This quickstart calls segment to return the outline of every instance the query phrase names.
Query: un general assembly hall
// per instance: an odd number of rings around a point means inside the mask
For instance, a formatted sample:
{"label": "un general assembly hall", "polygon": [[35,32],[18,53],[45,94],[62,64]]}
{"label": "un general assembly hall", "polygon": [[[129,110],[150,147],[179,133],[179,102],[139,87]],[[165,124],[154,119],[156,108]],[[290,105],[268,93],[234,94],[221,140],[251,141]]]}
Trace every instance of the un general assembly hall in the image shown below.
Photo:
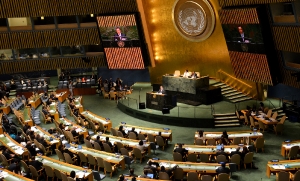
{"label": "un general assembly hall", "polygon": [[0,181],[23,181],[153,181],[300,181],[300,4],[300,0],[1,0],[0,8]]}

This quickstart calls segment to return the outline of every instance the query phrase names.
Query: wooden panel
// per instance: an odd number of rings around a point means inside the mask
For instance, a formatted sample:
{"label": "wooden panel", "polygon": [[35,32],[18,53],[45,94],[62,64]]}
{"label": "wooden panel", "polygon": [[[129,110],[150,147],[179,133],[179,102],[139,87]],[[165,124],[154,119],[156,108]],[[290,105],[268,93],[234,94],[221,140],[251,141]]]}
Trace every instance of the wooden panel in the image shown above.
{"label": "wooden panel", "polygon": [[34,48],[35,46],[34,36],[33,35],[31,31],[26,31],[22,32],[12,32],[10,33],[11,41],[11,45],[12,45],[11,49],[15,49],[30,48]]}
{"label": "wooden panel", "polygon": [[91,61],[89,63],[85,63],[82,59],[81,57],[56,58],[42,59],[27,60],[21,61],[4,61],[0,62],[1,68],[1,73],[4,74],[18,73],[25,72],[39,71],[48,70],[54,70],[58,68],[68,69],[77,68],[84,68],[99,67],[103,67],[107,66],[105,60],[103,56],[94,56],[92,57],[86,57],[86,58]]}
{"label": "wooden panel", "polygon": [[219,11],[219,13],[221,24],[259,24],[259,21],[256,8],[245,8],[241,9],[224,9]]}
{"label": "wooden panel", "polygon": [[219,3],[221,7],[238,6],[248,5],[263,4],[275,3],[284,2],[292,2],[296,0],[219,0]]}
{"label": "wooden panel", "polygon": [[11,47],[11,42],[10,38],[9,33],[0,33],[0,49],[11,49],[12,45]]}
{"label": "wooden panel", "polygon": [[273,26],[273,35],[276,48],[278,50],[293,52],[297,52],[300,53],[300,27],[298,26]]}
{"label": "wooden panel", "polygon": [[254,82],[265,83],[263,84],[273,85],[269,68],[267,58],[265,54],[256,54],[240,52],[236,52],[230,51],[229,53],[233,69],[237,78],[249,80]]}

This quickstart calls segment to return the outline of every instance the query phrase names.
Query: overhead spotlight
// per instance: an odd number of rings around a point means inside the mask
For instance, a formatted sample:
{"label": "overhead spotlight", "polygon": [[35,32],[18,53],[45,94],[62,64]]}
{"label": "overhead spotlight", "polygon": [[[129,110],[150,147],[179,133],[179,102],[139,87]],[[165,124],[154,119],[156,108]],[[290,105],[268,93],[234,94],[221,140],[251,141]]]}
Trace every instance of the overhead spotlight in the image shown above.
{"label": "overhead spotlight", "polygon": [[94,14],[90,14],[90,17],[94,17]]}
{"label": "overhead spotlight", "polygon": [[41,16],[41,20],[44,20],[44,16]]}

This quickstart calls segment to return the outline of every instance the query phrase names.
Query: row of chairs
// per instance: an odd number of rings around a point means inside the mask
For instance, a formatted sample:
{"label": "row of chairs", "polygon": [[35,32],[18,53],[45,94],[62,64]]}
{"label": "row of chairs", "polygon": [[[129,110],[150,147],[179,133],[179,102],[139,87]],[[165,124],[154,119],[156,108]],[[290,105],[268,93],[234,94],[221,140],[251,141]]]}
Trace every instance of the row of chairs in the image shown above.
{"label": "row of chairs", "polygon": [[11,102],[9,106],[10,106],[11,110],[15,109],[18,110],[24,108],[26,104],[26,98],[22,96],[23,97],[19,97],[15,99],[15,100]]}
{"label": "row of chairs", "polygon": [[66,117],[67,115],[65,111],[65,104],[62,104],[59,100],[57,103],[57,109],[61,117]]}
{"label": "row of chairs", "polygon": [[40,111],[35,109],[33,106],[30,110],[31,112],[31,117],[35,124],[37,125],[41,124],[40,115]]}

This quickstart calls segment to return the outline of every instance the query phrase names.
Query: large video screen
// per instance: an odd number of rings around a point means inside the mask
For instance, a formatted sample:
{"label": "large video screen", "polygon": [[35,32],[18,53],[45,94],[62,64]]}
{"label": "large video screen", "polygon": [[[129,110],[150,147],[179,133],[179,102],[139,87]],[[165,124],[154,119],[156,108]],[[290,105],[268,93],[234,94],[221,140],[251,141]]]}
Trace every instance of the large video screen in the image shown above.
{"label": "large video screen", "polygon": [[229,51],[234,51],[250,53],[265,54],[263,39],[261,31],[260,26],[259,24],[241,24],[243,25],[235,24],[222,24],[222,26],[226,41],[227,45]]}
{"label": "large video screen", "polygon": [[97,20],[100,31],[102,42],[104,49],[104,53],[105,53],[109,69],[144,69],[144,64],[138,30],[134,14],[130,15],[126,15],[104,16],[97,16]]}

